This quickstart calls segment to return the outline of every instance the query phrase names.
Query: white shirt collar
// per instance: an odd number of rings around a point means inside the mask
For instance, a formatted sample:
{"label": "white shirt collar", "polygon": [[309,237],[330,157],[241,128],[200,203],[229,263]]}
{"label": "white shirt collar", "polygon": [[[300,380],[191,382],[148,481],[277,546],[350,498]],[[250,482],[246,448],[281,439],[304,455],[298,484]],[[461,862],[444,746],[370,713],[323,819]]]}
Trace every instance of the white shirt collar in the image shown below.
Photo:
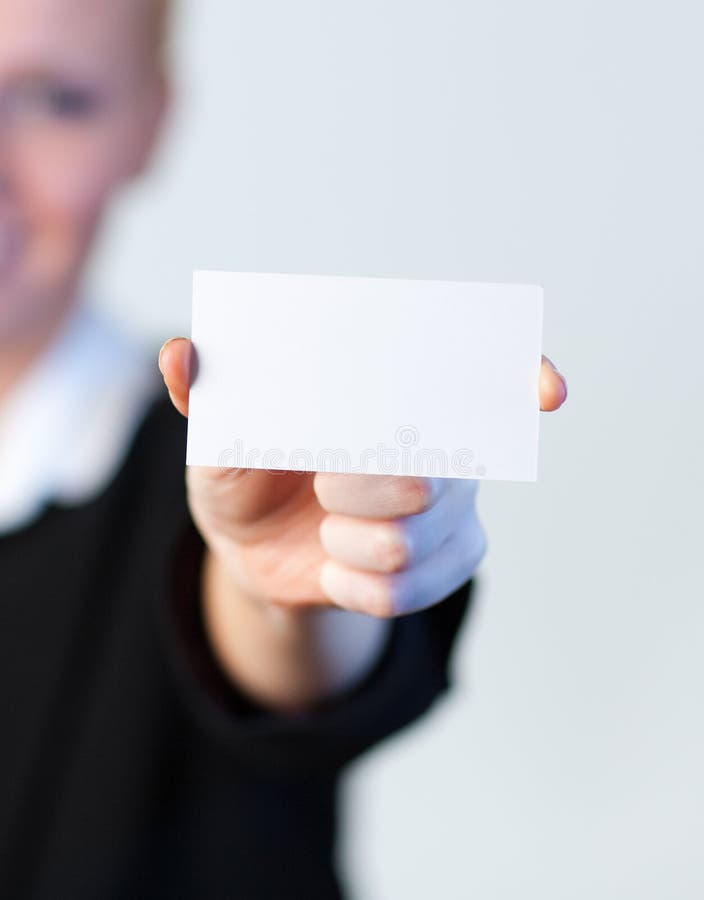
{"label": "white shirt collar", "polygon": [[18,529],[35,519],[50,501],[73,506],[87,501],[100,494],[119,469],[149,402],[155,398],[160,383],[156,363],[97,313],[79,305],[71,312],[45,353],[37,360],[0,407],[0,533]]}

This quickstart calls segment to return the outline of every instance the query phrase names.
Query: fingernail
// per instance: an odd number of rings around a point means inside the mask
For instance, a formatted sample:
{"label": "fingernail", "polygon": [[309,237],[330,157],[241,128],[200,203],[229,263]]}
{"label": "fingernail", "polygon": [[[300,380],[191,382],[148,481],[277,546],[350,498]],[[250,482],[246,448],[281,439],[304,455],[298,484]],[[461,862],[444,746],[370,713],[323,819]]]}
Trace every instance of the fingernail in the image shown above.
{"label": "fingernail", "polygon": [[[181,336],[176,336],[166,340],[159,351],[158,361],[159,369],[164,375],[161,363],[163,353],[167,346],[171,343],[178,340],[189,340]],[[190,362],[190,354],[188,354],[181,360],[183,378],[187,383],[189,378]]]}
{"label": "fingernail", "polygon": [[545,359],[555,373],[559,375],[562,379],[562,374],[558,369],[552,360],[546,356]]}
{"label": "fingernail", "polygon": [[163,353],[167,346],[172,342],[178,338],[172,337],[165,341],[159,351],[158,358],[158,366],[163,376],[163,371],[161,363]]}

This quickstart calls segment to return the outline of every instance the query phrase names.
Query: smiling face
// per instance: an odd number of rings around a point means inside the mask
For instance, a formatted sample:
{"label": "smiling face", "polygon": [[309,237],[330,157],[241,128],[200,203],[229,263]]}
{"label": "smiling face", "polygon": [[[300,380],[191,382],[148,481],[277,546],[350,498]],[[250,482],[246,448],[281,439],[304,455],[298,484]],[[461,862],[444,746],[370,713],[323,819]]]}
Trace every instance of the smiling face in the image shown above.
{"label": "smiling face", "polygon": [[166,94],[159,52],[157,19],[163,0],[0,0],[0,351],[57,321],[74,296],[81,270],[106,204],[118,187],[143,169],[158,130]]}

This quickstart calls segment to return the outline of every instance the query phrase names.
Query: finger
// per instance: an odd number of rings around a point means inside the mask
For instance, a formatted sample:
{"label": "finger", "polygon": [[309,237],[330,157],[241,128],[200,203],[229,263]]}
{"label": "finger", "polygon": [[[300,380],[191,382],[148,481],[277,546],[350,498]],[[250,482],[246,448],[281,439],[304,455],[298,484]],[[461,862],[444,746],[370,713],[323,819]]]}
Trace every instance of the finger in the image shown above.
{"label": "finger", "polygon": [[[186,476],[189,495],[198,499],[198,509],[211,522],[217,523],[218,529],[239,541],[245,535],[251,540],[258,540],[273,529],[283,529],[283,521],[289,521],[289,529],[284,529],[288,546],[299,539],[301,531],[311,529],[316,535],[322,512],[311,501],[312,473],[283,471],[277,472],[240,468],[188,466]],[[317,515],[316,521],[311,525],[305,517]]]}
{"label": "finger", "polygon": [[557,409],[565,402],[567,395],[567,386],[565,378],[557,369],[549,358],[543,355],[540,372],[539,383],[540,409],[544,411],[553,411]]}
{"label": "finger", "polygon": [[166,341],[159,352],[158,364],[173,404],[182,415],[188,416],[188,402],[190,383],[191,340],[177,336]]}
{"label": "finger", "polygon": [[391,574],[383,574],[360,571],[333,560],[326,560],[321,567],[320,583],[323,593],[336,605],[346,609],[382,618],[388,618],[412,613],[436,604],[447,597],[473,575],[486,551],[486,538],[483,528],[472,525],[461,531],[454,532],[438,551],[411,569]]}
{"label": "finger", "polygon": [[391,520],[380,520],[330,513],[321,522],[319,531],[322,547],[330,558],[351,567],[372,572],[392,573],[411,567],[437,551],[454,530],[469,519],[476,516],[475,499],[478,483],[472,480],[452,479],[446,490],[436,504],[423,513]]}
{"label": "finger", "polygon": [[346,474],[318,472],[314,480],[314,489],[320,505],[328,512],[379,519],[390,519],[423,512],[435,504],[446,488],[442,483],[448,479],[410,476],[397,476]]}

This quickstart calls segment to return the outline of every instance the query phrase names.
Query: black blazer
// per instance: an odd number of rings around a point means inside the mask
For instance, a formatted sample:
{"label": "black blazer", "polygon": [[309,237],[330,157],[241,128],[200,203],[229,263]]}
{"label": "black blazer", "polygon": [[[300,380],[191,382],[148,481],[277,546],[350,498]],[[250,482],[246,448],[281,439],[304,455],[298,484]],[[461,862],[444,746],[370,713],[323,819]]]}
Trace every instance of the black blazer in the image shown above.
{"label": "black blazer", "polygon": [[361,685],[303,715],[282,716],[257,707],[225,679],[211,654],[200,616],[198,577],[203,544],[189,516],[184,490],[185,422],[164,398],[153,403],[117,476],[97,499],[78,507],[49,506],[35,522],[0,538],[0,896],[9,900],[52,898],[229,898],[285,900],[340,897],[333,861],[336,781],[343,766],[367,748],[414,720],[447,688],[450,652],[473,591],[470,580],[439,606],[395,620],[385,653]]}

